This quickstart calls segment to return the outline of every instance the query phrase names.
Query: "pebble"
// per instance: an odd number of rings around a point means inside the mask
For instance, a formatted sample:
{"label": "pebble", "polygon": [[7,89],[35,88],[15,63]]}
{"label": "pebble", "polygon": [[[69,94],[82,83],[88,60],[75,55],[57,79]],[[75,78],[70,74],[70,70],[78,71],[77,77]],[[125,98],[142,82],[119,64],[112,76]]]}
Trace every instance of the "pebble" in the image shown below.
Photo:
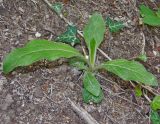
{"label": "pebble", "polygon": [[36,31],[35,37],[37,38],[41,37],[41,33],[37,32]]}
{"label": "pebble", "polygon": [[75,88],[75,84],[73,82],[69,82],[69,86],[72,90],[73,89]]}
{"label": "pebble", "polygon": [[23,8],[19,7],[18,10],[24,13],[25,12]]}

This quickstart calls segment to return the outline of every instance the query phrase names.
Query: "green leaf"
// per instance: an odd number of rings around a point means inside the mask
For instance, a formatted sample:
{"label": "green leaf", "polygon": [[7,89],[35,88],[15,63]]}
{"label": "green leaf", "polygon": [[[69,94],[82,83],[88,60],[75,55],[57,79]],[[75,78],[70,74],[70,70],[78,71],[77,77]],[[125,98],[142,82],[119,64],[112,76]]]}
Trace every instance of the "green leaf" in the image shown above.
{"label": "green leaf", "polygon": [[140,13],[143,18],[142,17],[143,23],[153,26],[160,26],[160,19],[159,12],[160,14],[159,10],[156,12],[155,12],[148,7],[144,5],[141,5],[140,8]]}
{"label": "green leaf", "polygon": [[87,70],[88,68],[84,61],[79,58],[72,58],[69,60],[69,64],[72,66],[77,68],[81,70]]}
{"label": "green leaf", "polygon": [[62,34],[61,35],[57,37],[55,41],[57,41],[67,43],[72,45],[72,46],[78,43],[80,43],[80,41],[77,37],[76,34],[77,36],[77,30],[76,26],[70,25],[67,27],[67,31]]}
{"label": "green leaf", "polygon": [[160,96],[155,96],[155,97],[151,103],[151,107],[153,110],[157,110],[160,109]]}
{"label": "green leaf", "polygon": [[151,111],[151,116],[150,117],[152,124],[160,124],[160,117],[157,111]]}
{"label": "green leaf", "polygon": [[53,9],[58,15],[61,14],[62,9],[63,7],[62,3],[58,3],[60,2],[53,4],[52,7]]}
{"label": "green leaf", "polygon": [[100,86],[99,82],[98,82],[93,73],[89,72],[85,72],[83,80],[83,84],[85,89],[93,95],[95,96],[99,96],[100,94],[101,89]]}
{"label": "green leaf", "polygon": [[89,20],[88,24],[86,25],[83,32],[84,32],[84,38],[86,43],[88,47],[89,49],[90,47],[91,41],[94,39],[96,43],[96,48],[98,48],[100,44],[103,40],[105,31],[105,23],[103,19],[101,14],[96,13],[94,14],[93,14]]}
{"label": "green leaf", "polygon": [[144,5],[140,5],[140,13],[142,17],[149,16],[155,16],[155,15],[154,11],[149,8],[149,7]]}
{"label": "green leaf", "polygon": [[99,103],[103,100],[104,96],[103,92],[104,91],[100,90],[100,95],[99,96],[95,96],[93,95],[84,88],[83,88],[82,92],[83,100],[85,103],[90,103],[91,102],[95,103]]}
{"label": "green leaf", "polygon": [[110,32],[117,32],[123,28],[126,26],[122,23],[124,22],[119,22],[111,20],[108,16],[106,19],[106,24],[109,28]]}
{"label": "green leaf", "polygon": [[31,64],[35,62],[44,59],[48,59],[46,60],[52,61],[63,57],[66,58],[76,57],[77,56],[82,57],[82,56],[77,50],[70,46],[66,44],[62,43],[53,42],[45,40],[34,40],[30,42],[25,46],[26,47],[16,49],[11,52],[11,53],[7,55],[3,63],[3,71],[4,73],[8,73],[14,69],[15,68],[19,66],[26,66]]}
{"label": "green leaf", "polygon": [[89,54],[91,66],[94,67],[94,65],[96,57],[96,53],[97,49],[103,40],[105,31],[105,23],[102,17],[103,16],[97,13],[96,13],[94,14],[93,14],[89,20],[88,24],[85,27],[83,33],[84,31],[84,38],[86,43],[89,50]]}
{"label": "green leaf", "polygon": [[113,60],[106,62],[101,65],[102,67],[103,68],[110,72],[111,72],[117,75],[124,80],[130,80],[135,81],[149,85],[156,86],[158,85],[157,80],[154,75],[148,72],[147,71],[142,64],[139,63],[135,61],[130,61],[123,59],[116,59],[118,60]]}
{"label": "green leaf", "polygon": [[142,91],[140,85],[137,85],[135,88],[135,94],[137,97],[141,97],[142,95]]}
{"label": "green leaf", "polygon": [[146,54],[143,54],[139,55],[137,59],[138,59],[145,62],[147,61],[147,57]]}
{"label": "green leaf", "polygon": [[160,26],[160,18],[156,16],[146,16],[142,19],[143,21],[143,23],[153,26]]}

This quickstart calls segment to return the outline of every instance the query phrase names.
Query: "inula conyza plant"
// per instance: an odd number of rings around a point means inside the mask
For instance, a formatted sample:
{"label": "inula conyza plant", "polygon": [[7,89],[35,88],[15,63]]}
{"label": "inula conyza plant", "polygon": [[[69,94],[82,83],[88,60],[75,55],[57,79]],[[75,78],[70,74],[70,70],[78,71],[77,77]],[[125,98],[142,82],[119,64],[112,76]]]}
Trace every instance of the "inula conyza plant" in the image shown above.
{"label": "inula conyza plant", "polygon": [[[100,103],[104,96],[102,89],[100,84],[95,75],[99,70],[105,70],[118,76],[124,80],[129,80],[138,82],[140,84],[144,84],[148,85],[157,86],[158,84],[156,79],[154,75],[147,71],[143,65],[138,62],[133,60],[129,61],[125,59],[119,59],[102,62],[101,64],[96,64],[96,56],[97,50],[104,38],[105,28],[106,28],[106,24],[101,15],[101,14],[96,13],[93,14],[84,28],[83,33],[85,42],[88,49],[89,57],[85,56],[76,49],[67,44],[64,43],[45,40],[34,40],[27,43],[27,45],[21,48],[17,48],[7,55],[3,62],[3,72],[6,74],[12,71],[17,67],[22,66],[26,66],[31,64],[40,60],[44,60],[45,59],[49,61],[53,61],[62,58],[70,59],[69,60],[70,65],[78,68],[79,69],[84,71],[83,80],[83,87],[82,94],[84,102],[89,103],[89,102]],[[69,41],[64,38],[69,35],[67,34],[72,34],[71,40],[75,42],[79,42],[79,39],[75,38],[76,30],[74,27],[70,27],[65,33],[56,39],[57,41],[63,39]],[[112,21],[108,17],[108,21],[107,25],[111,24],[110,29],[112,32],[116,31],[115,27]],[[118,28],[120,28],[121,24],[116,23]]]}

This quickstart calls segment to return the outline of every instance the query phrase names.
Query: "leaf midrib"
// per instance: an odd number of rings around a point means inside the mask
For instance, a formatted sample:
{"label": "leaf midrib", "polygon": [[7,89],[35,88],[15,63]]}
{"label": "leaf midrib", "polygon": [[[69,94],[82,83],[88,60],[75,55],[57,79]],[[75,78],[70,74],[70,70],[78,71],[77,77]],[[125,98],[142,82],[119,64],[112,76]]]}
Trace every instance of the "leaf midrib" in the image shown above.
{"label": "leaf midrib", "polygon": [[20,58],[28,55],[33,53],[47,51],[61,51],[73,53],[78,54],[75,52],[69,51],[62,49],[42,49],[44,50],[39,50],[30,52],[19,57],[17,58]]}

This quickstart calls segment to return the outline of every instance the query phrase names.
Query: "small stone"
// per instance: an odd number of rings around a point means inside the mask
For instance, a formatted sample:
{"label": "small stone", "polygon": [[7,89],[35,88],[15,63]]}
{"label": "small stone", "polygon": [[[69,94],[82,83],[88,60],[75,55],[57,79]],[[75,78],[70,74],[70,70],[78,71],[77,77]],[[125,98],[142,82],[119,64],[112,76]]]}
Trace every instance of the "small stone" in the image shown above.
{"label": "small stone", "polygon": [[73,89],[75,88],[75,84],[73,82],[69,82],[69,86],[72,90]]}
{"label": "small stone", "polygon": [[24,9],[20,7],[18,8],[19,10],[20,11],[24,13]]}
{"label": "small stone", "polygon": [[157,51],[153,51],[153,53],[156,57],[158,55]]}
{"label": "small stone", "polygon": [[34,32],[36,32],[36,27],[32,27],[31,30]]}
{"label": "small stone", "polygon": [[35,37],[37,38],[41,37],[41,33],[37,32],[36,31]]}
{"label": "small stone", "polygon": [[117,17],[115,17],[114,19],[115,21],[119,21],[121,20]]}
{"label": "small stone", "polygon": [[46,19],[50,18],[49,17],[49,15],[46,15]]}
{"label": "small stone", "polygon": [[119,43],[118,41],[114,41],[114,43],[116,46],[120,44]]}

